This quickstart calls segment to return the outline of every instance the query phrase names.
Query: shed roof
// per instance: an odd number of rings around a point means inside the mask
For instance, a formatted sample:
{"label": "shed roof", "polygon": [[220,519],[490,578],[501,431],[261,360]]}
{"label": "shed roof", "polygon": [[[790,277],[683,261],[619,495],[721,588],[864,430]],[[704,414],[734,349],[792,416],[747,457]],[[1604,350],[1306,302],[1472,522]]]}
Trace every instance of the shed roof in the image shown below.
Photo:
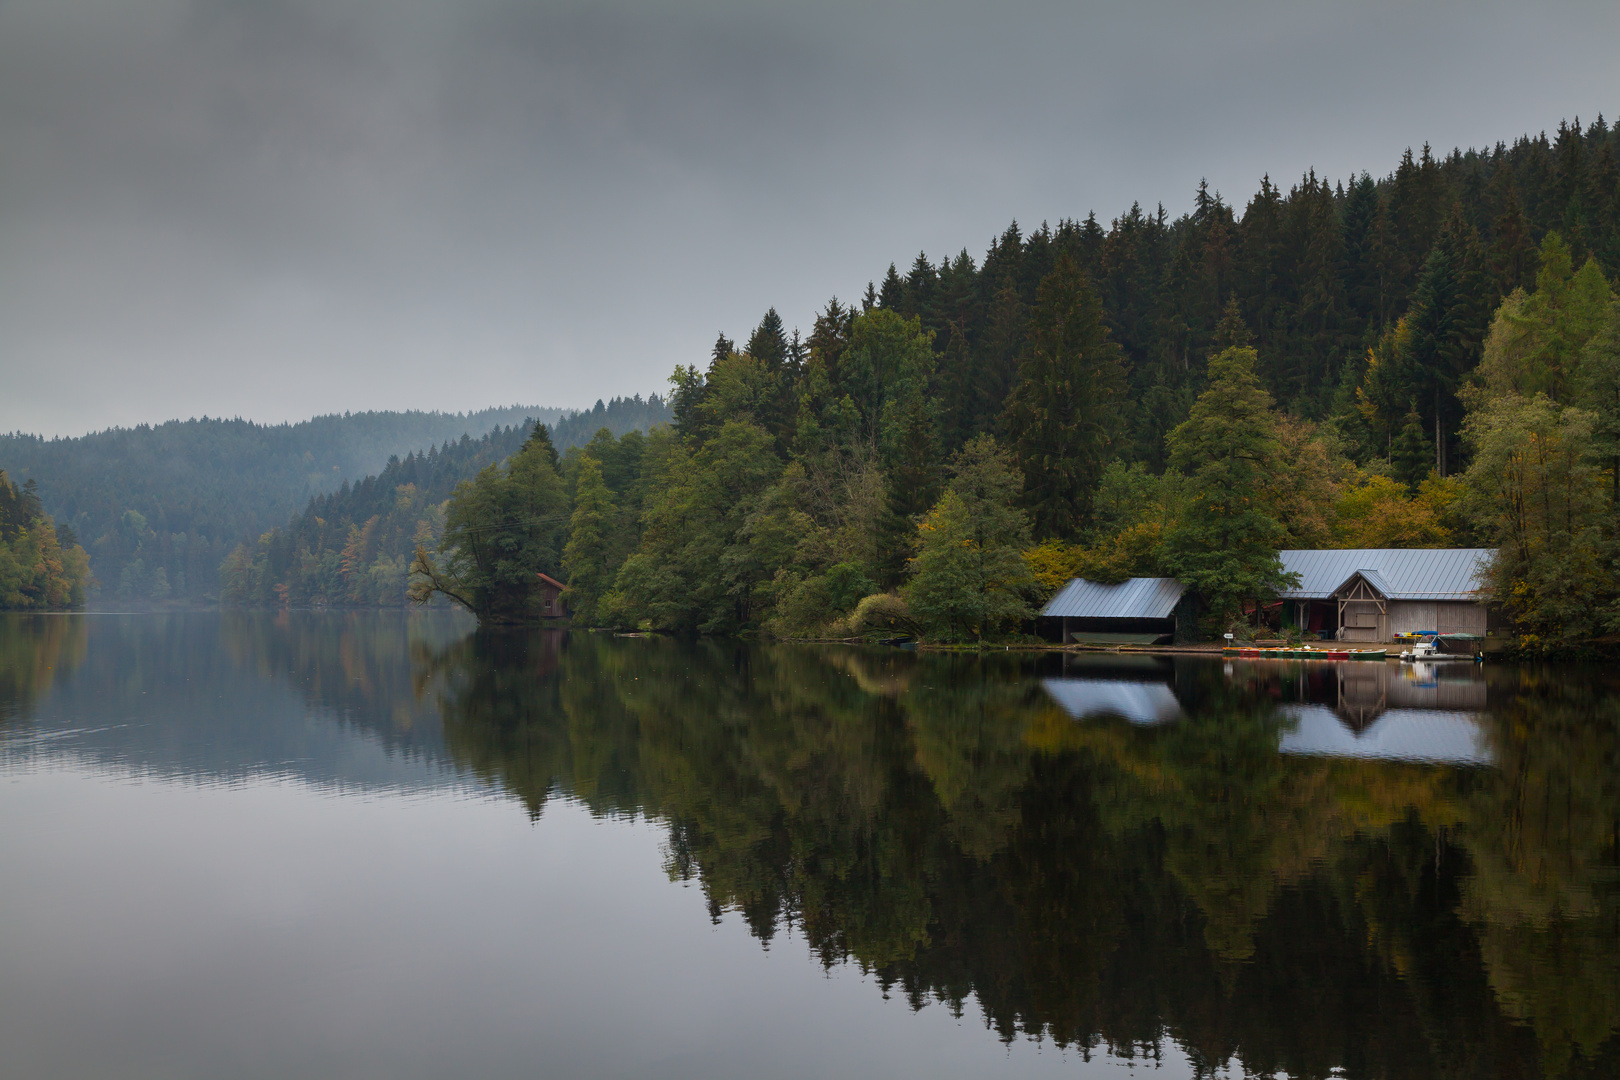
{"label": "shed roof", "polygon": [[1491,549],[1332,549],[1328,550],[1285,550],[1278,552],[1285,571],[1299,575],[1299,585],[1280,594],[1286,599],[1328,599],[1358,571],[1388,599],[1407,600],[1477,600],[1486,583],[1486,569],[1495,552]]}
{"label": "shed roof", "polygon": [[1292,722],[1282,730],[1279,742],[1280,753],[1458,764],[1491,765],[1495,760],[1491,742],[1477,712],[1418,708],[1387,708],[1366,728],[1359,733],[1346,726],[1329,707],[1312,704],[1283,704],[1279,711]]}
{"label": "shed roof", "polygon": [[1077,577],[1071,581],[1042,609],[1041,616],[1083,618],[1168,619],[1184,592],[1184,585],[1172,578],[1132,578],[1115,585],[1107,585]]}
{"label": "shed roof", "polygon": [[1153,682],[1076,678],[1049,678],[1042,681],[1043,688],[1064,711],[1077,720],[1095,716],[1119,715],[1134,724],[1149,725],[1176,719],[1182,715],[1180,704],[1170,687],[1164,683]]}

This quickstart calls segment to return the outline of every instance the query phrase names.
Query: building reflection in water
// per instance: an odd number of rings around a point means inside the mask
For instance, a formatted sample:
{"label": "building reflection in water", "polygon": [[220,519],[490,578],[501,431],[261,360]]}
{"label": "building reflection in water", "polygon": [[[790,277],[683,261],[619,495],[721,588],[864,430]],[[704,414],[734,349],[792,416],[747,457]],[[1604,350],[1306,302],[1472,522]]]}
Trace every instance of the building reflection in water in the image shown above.
{"label": "building reflection in water", "polygon": [[[1486,726],[1487,682],[1483,669],[1472,663],[1270,662],[1233,662],[1223,665],[1228,683],[1260,690],[1260,697],[1273,699],[1282,718],[1278,748],[1281,753],[1485,766],[1495,763]],[[1117,717],[1139,726],[1180,721],[1188,714],[1176,686],[1176,667],[1167,660],[1145,656],[1081,656],[1065,657],[1062,674],[1041,680],[1046,693],[1072,720]]]}

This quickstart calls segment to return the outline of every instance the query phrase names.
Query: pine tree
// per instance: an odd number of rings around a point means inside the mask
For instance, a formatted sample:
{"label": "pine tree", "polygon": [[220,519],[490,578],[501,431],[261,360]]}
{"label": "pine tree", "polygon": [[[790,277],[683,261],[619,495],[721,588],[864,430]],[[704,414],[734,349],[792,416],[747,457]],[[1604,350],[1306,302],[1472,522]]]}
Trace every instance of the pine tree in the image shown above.
{"label": "pine tree", "polygon": [[1390,459],[1395,478],[1407,486],[1410,491],[1415,492],[1420,484],[1435,467],[1435,454],[1433,446],[1426,433],[1422,418],[1414,407],[1408,413],[1404,424],[1391,446]]}
{"label": "pine tree", "polygon": [[1281,465],[1271,398],[1256,375],[1254,349],[1231,347],[1209,361],[1209,388],[1199,396],[1188,419],[1168,437],[1171,464],[1187,476],[1185,509],[1166,537],[1163,557],[1168,570],[1200,595],[1218,631],[1241,620],[1245,604],[1268,599],[1287,584],[1276,550],[1288,532],[1265,501],[1266,488]]}
{"label": "pine tree", "polygon": [[938,321],[936,311],[938,275],[923,252],[919,252],[904,282],[900,309],[904,315],[918,317],[925,328],[936,328]]}
{"label": "pine tree", "polygon": [[523,447],[521,452],[528,453],[538,452],[544,456],[554,471],[560,467],[560,461],[559,456],[551,439],[547,425],[535,423],[530,434]]}
{"label": "pine tree", "polygon": [[1448,442],[1459,428],[1462,410],[1457,395],[1463,379],[1478,365],[1489,314],[1496,298],[1477,239],[1459,217],[1454,215],[1432,249],[1413,294],[1409,318],[1410,342],[1405,358],[1409,366],[1412,390],[1433,434],[1434,465],[1442,476],[1448,473]]}
{"label": "pine tree", "polygon": [[904,285],[897,272],[895,265],[891,262],[878,293],[878,305],[887,310],[901,313],[904,305]]}
{"label": "pine tree", "polygon": [[723,362],[737,350],[734,342],[721,332],[711,350],[711,356],[710,360],[711,366]]}
{"label": "pine tree", "polygon": [[1065,253],[1052,273],[1041,283],[1028,329],[1028,345],[1019,369],[1019,379],[1002,420],[1025,480],[1025,501],[1032,512],[1039,537],[1070,537],[1088,522],[1093,491],[1124,429],[1125,374],[1120,347],[1110,339],[1099,300],[1072,257]]}
{"label": "pine tree", "polygon": [[821,363],[831,384],[836,387],[840,381],[840,361],[849,341],[853,321],[856,314],[853,308],[843,306],[835,295],[816,318],[807,343],[810,356]]}
{"label": "pine tree", "polygon": [[786,366],[788,358],[788,343],[782,320],[773,306],[767,312],[751,335],[745,348],[745,353],[761,363],[769,372],[778,373]]}
{"label": "pine tree", "polygon": [[1499,207],[1493,221],[1489,260],[1498,295],[1506,296],[1515,289],[1532,287],[1536,261],[1536,248],[1530,237],[1510,170],[1505,163],[1500,163],[1494,173],[1489,191]]}

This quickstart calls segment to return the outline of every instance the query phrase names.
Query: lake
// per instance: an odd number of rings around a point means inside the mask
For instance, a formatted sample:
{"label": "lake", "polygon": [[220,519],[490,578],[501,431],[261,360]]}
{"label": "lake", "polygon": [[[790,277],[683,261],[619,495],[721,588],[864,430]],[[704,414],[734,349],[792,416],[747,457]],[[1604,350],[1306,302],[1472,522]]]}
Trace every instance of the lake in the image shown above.
{"label": "lake", "polygon": [[1620,674],[1601,668],[1317,663],[1014,653],[974,655],[534,632],[482,633],[451,612],[0,616],[0,1040],[6,1077],[983,1077],[987,1076],[1616,1077],[1620,1058]]}

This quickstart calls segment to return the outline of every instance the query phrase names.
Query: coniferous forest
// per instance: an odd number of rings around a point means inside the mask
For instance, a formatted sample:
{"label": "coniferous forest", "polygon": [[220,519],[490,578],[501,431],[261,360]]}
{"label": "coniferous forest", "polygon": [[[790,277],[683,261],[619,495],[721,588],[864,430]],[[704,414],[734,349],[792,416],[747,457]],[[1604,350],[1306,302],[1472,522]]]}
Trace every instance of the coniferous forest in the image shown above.
{"label": "coniferous forest", "polygon": [[852,303],[830,299],[807,334],[789,333],[773,309],[745,339],[719,337],[708,360],[675,371],[672,425],[626,446],[606,436],[561,458],[542,437],[460,489],[446,508],[446,530],[415,559],[417,598],[448,592],[488,619],[522,617],[536,570],[567,580],[576,621],[718,633],[758,628],[796,637],[904,630],[938,641],[1011,633],[1069,575],[1174,574],[1199,592],[1210,631],[1240,623],[1286,583],[1275,551],[1288,546],[1498,546],[1495,595],[1531,645],[1620,630],[1617,528],[1620,488],[1620,320],[1611,286],[1620,270],[1620,134],[1601,119],[1482,151],[1407,152],[1390,173],[1331,182],[1310,172],[1285,187],[1266,176],[1241,208],[1200,184],[1191,212],[1176,218],[1135,205],[1104,227],[1094,215],[1026,231],[1013,223],[978,260],[966,252],[893,266]]}

